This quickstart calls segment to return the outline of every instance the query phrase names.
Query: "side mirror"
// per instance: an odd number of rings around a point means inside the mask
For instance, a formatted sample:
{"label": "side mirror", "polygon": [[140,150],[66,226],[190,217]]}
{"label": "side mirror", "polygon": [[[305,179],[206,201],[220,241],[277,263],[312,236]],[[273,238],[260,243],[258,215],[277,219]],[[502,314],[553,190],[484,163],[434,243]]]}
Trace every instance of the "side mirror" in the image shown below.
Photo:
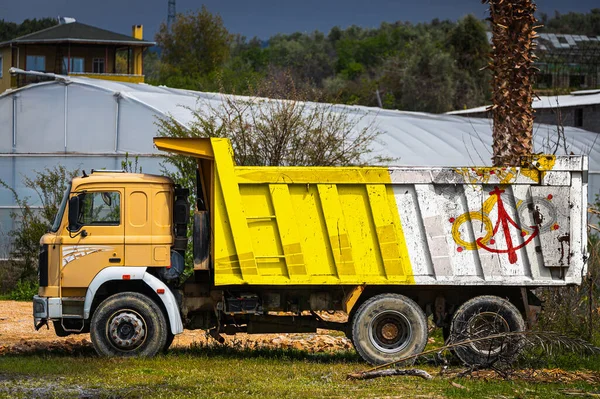
{"label": "side mirror", "polygon": [[101,195],[101,197],[104,203],[109,207],[112,205],[112,200],[109,192],[102,192]]}
{"label": "side mirror", "polygon": [[78,220],[79,217],[80,199],[78,196],[74,196],[69,199],[68,220],[68,231],[76,231],[79,229]]}

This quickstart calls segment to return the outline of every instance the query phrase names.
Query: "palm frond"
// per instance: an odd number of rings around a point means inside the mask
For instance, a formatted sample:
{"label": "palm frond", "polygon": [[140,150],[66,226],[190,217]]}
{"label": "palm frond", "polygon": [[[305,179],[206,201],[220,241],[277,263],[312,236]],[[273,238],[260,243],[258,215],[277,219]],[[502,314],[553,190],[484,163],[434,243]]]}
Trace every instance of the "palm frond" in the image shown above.
{"label": "palm frond", "polygon": [[[456,348],[467,347],[476,343],[495,341],[494,346],[502,345],[504,347],[515,345],[519,345],[521,349],[530,348],[541,348],[545,353],[549,354],[566,351],[575,353],[584,356],[600,355],[600,348],[580,338],[571,337],[555,332],[524,331],[522,332],[506,332],[475,338],[458,340],[451,335],[443,347],[430,350],[404,357],[395,361],[380,365],[358,373],[353,373],[351,378],[356,378],[357,375],[391,367],[397,364],[415,360],[418,358],[433,354],[440,356],[444,353]],[[493,367],[495,363],[506,361],[510,362],[512,359],[503,359],[501,356],[491,358],[488,364],[477,365],[477,369]]]}

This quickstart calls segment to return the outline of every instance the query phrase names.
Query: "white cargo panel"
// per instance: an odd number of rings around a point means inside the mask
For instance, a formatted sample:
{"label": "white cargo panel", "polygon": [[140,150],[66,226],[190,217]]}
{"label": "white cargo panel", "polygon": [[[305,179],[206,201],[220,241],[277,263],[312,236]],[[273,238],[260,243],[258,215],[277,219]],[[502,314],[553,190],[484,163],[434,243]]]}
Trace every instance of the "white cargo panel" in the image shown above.
{"label": "white cargo panel", "polygon": [[518,168],[445,168],[423,169],[399,168],[391,170],[393,188],[416,284],[513,285],[533,286],[579,284],[586,272],[587,248],[586,212],[587,198],[587,157],[557,157],[551,170],[540,174],[539,182],[525,170]]}

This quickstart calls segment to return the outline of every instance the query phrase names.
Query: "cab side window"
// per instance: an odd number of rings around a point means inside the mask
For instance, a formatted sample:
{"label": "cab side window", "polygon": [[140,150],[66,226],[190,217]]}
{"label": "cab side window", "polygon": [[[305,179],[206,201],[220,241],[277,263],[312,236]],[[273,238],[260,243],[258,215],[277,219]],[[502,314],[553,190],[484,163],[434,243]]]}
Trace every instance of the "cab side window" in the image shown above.
{"label": "cab side window", "polygon": [[120,192],[88,192],[80,196],[81,200],[81,210],[79,219],[79,225],[120,225]]}

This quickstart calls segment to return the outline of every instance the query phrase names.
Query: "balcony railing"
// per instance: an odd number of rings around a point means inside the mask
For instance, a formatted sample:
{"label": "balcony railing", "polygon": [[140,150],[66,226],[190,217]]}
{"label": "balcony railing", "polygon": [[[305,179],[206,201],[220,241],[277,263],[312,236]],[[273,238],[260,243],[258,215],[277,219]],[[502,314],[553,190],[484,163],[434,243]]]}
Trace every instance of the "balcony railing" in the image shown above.
{"label": "balcony railing", "polygon": [[[22,73],[12,74],[11,79],[11,87],[18,88],[31,84],[55,80],[57,76],[52,73],[40,72],[33,72],[31,73]],[[132,83],[144,83],[144,75],[124,74],[94,73],[84,72],[85,73],[72,72],[67,75],[73,77],[82,77],[107,80]]]}
{"label": "balcony railing", "polygon": [[101,79],[115,81],[133,83],[144,83],[144,75],[124,74],[97,73],[86,72],[72,72],[67,75],[75,77],[84,77],[97,79]]}

